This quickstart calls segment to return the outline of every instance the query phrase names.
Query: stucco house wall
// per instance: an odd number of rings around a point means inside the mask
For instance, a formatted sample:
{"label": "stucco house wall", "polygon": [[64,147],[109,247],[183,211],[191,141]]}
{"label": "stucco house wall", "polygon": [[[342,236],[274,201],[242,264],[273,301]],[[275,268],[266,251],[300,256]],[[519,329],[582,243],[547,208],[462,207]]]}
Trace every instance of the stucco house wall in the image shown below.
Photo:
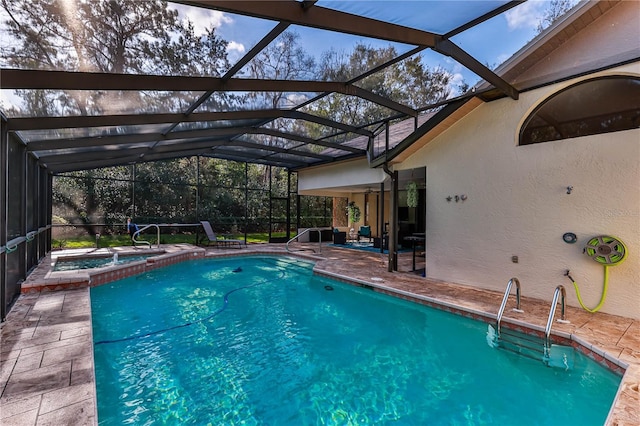
{"label": "stucco house wall", "polygon": [[354,192],[352,187],[360,185],[368,185],[375,189],[379,188],[380,183],[385,180],[385,174],[383,170],[370,168],[366,158],[342,162],[318,167],[312,167],[298,171],[298,194],[306,195],[348,196],[344,194]]}
{"label": "stucco house wall", "polygon": [[[565,285],[569,305],[579,306],[574,288],[564,273],[568,268],[578,284],[585,305],[592,308],[598,304],[603,290],[604,267],[583,254],[583,247],[590,238],[600,235],[616,236],[626,244],[628,255],[623,263],[609,268],[609,290],[602,312],[640,319],[640,129],[522,146],[518,146],[518,132],[523,121],[536,106],[550,95],[578,81],[600,75],[640,75],[640,62],[523,93],[519,100],[503,99],[482,105],[395,168],[401,169],[425,166],[427,171],[426,210],[427,277],[503,291],[510,277],[519,277],[523,287],[523,295],[551,301],[556,285]],[[571,231],[579,237],[576,244],[565,244],[562,235]],[[466,201],[447,202],[447,196],[467,195]],[[518,256],[518,263],[512,263],[512,256]],[[568,195],[567,186],[574,187]]]}

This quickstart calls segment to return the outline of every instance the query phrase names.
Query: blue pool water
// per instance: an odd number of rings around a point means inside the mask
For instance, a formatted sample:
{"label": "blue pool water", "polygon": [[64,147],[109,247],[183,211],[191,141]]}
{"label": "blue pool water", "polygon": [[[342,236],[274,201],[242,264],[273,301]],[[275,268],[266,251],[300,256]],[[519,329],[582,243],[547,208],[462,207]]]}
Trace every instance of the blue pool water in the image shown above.
{"label": "blue pool water", "polygon": [[[115,265],[113,257],[79,257],[81,258],[73,259],[68,258],[56,260],[53,271],[65,271],[81,269],[91,269]],[[158,253],[153,254],[119,256],[117,264],[123,264],[143,260],[149,257],[158,255]]]}
{"label": "blue pool water", "polygon": [[186,262],[91,289],[99,423],[103,425],[129,424],[216,425],[485,425],[603,425],[621,378],[578,353],[571,371],[547,367],[543,363],[489,347],[486,342],[486,324],[313,275],[310,264],[287,258],[265,257],[240,257]]}

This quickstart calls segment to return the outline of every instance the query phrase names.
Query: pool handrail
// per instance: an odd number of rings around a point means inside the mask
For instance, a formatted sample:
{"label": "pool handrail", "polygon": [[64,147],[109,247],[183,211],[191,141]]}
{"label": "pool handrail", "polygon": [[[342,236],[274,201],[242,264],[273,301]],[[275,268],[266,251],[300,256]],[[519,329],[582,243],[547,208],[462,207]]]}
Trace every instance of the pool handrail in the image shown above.
{"label": "pool handrail", "polygon": [[550,335],[555,315],[559,294],[561,294],[561,319],[558,321],[566,322],[565,317],[565,305],[566,291],[563,285],[558,285],[555,290],[547,323],[545,329],[545,339],[544,346],[545,356],[549,356],[550,344]]}
{"label": "pool handrail", "polygon": [[497,315],[497,319],[496,330],[499,338],[500,334],[501,322],[510,292],[513,283],[517,284],[516,285],[516,307],[513,311],[519,312],[523,312],[520,308],[520,301],[521,287],[518,278],[514,277],[509,280],[503,297],[502,302]]}
{"label": "pool handrail", "polygon": [[289,244],[300,237],[301,236],[312,231],[316,231],[318,232],[318,236],[319,248],[318,253],[321,253],[322,241],[321,230],[318,228],[306,228],[288,241],[287,240],[286,247],[286,252],[301,251],[310,250],[314,252],[315,254],[315,250],[311,249],[302,249],[294,250],[290,249]]}
{"label": "pool handrail", "polygon": [[17,250],[18,246],[23,243],[29,243],[33,241],[35,237],[44,232],[51,229],[53,225],[46,225],[48,226],[41,227],[33,231],[27,232],[25,236],[19,236],[12,239],[6,242],[4,246],[0,246],[0,254],[7,253],[12,253]]}
{"label": "pool handrail", "polygon": [[161,247],[160,246],[160,228],[158,224],[149,224],[139,229],[139,230],[133,233],[132,237],[132,241],[136,244],[144,244],[148,245],[148,249],[152,247],[152,244],[150,242],[146,241],[137,240],[136,237],[140,235],[141,232],[149,228],[154,227],[157,229],[157,248]]}

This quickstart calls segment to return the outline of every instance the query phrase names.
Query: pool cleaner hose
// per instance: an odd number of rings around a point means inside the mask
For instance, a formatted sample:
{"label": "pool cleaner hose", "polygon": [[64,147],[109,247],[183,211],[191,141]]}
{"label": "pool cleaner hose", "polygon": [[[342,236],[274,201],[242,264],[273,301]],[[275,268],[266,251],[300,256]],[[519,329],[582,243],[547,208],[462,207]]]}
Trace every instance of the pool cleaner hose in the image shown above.
{"label": "pool cleaner hose", "polygon": [[614,266],[619,264],[625,259],[627,252],[626,246],[619,239],[608,236],[599,236],[591,239],[585,247],[584,252],[595,261],[603,265],[604,269],[604,279],[602,296],[597,306],[593,308],[586,307],[582,300],[578,285],[567,270],[565,274],[572,282],[574,286],[578,300],[583,309],[591,313],[597,312],[603,305],[605,301],[608,287],[608,270],[609,266]]}

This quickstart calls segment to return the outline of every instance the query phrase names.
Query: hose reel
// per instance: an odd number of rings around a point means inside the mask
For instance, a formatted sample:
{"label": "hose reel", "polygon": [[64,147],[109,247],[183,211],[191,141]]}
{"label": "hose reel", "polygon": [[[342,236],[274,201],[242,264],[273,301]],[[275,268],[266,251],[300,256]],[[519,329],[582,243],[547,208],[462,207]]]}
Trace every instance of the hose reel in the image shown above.
{"label": "hose reel", "polygon": [[565,274],[572,282],[575,288],[578,300],[583,309],[589,312],[594,313],[598,311],[604,303],[606,296],[608,285],[608,270],[609,266],[614,266],[619,264],[626,258],[627,250],[623,242],[614,237],[608,236],[598,236],[590,239],[584,248],[584,253],[598,263],[603,265],[604,269],[604,275],[603,292],[599,304],[595,307],[591,309],[585,306],[581,298],[578,286],[567,270]]}
{"label": "hose reel", "polygon": [[621,241],[613,237],[607,236],[600,236],[590,239],[584,249],[586,254],[597,262],[606,266],[613,266],[623,261],[626,256],[626,247]]}

